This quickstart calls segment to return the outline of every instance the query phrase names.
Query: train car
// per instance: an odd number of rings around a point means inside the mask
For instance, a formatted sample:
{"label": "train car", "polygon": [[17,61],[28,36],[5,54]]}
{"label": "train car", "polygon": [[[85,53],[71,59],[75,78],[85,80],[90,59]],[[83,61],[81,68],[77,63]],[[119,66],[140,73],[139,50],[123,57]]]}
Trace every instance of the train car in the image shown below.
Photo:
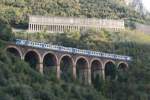
{"label": "train car", "polygon": [[91,56],[101,57],[105,58],[116,59],[120,60],[131,61],[132,59],[131,57],[127,56],[118,55],[114,54],[99,52],[87,50],[84,50],[75,48],[60,46],[48,44],[47,43],[33,42],[28,40],[16,39],[15,42],[16,45],[21,45],[30,46],[38,48],[49,49],[57,51],[68,52],[68,53],[79,54]]}
{"label": "train car", "polygon": [[26,41],[27,40],[16,39],[16,40],[15,44],[20,45],[24,45]]}

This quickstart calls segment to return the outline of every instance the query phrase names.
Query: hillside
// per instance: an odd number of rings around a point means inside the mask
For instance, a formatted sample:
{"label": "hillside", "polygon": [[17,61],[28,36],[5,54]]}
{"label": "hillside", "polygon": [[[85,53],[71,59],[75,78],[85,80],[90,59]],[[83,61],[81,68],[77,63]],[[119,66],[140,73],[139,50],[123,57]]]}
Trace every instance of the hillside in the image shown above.
{"label": "hillside", "polygon": [[[11,27],[27,28],[28,18],[29,14],[41,15],[58,16],[71,16],[86,17],[109,18],[114,18],[116,19],[129,17],[127,18],[140,22],[144,22],[145,18],[130,8],[128,8],[120,3],[117,3],[121,0],[55,0],[0,0],[0,100],[150,100],[150,35],[137,31],[127,29],[123,31],[114,32],[103,29],[97,33],[95,30],[88,30],[81,33],[79,32],[65,32],[61,34],[56,33],[54,34],[48,34],[44,32],[31,34],[26,32],[16,33],[12,33]],[[75,48],[94,50],[103,52],[114,53],[124,55],[128,55],[132,57],[133,61],[129,63],[129,68],[126,73],[122,72],[116,71],[117,78],[113,79],[107,79],[103,80],[98,78],[94,85],[84,85],[77,81],[68,80],[70,81],[66,82],[63,80],[57,80],[55,74],[47,75],[46,74],[42,75],[31,67],[29,64],[17,58],[12,54],[5,51],[4,52],[7,41],[12,41],[17,38],[28,39],[35,41],[42,41],[53,44],[62,45],[68,47],[77,47]]]}
{"label": "hillside", "polygon": [[39,15],[58,16],[68,16],[87,17],[108,18],[116,19],[120,19],[128,18],[136,20],[139,22],[143,22],[145,20],[144,16],[142,16],[137,12],[121,3],[120,4],[118,0],[76,0],[11,0],[1,0],[0,3],[0,19],[2,19],[8,22],[14,27],[28,28],[27,27],[28,19],[28,15],[32,14],[33,15]]}
{"label": "hillside", "polygon": [[[54,44],[60,43],[61,45],[81,48],[95,50],[99,51],[108,52],[120,54],[129,55],[133,57],[133,61],[131,62],[130,67],[127,74],[117,72],[118,78],[114,80],[107,79],[106,81],[101,80],[94,86],[89,86],[83,85],[77,82],[64,82],[63,80],[57,81],[55,75],[50,76],[42,75],[34,70],[26,63],[18,59],[13,57],[13,55],[5,53],[2,48],[5,46],[1,41],[0,44],[0,81],[0,99],[5,100],[61,100],[119,100],[149,100],[150,96],[150,85],[149,87],[150,81],[150,56],[149,58],[150,50],[150,36],[143,33],[139,33],[132,31],[126,31],[119,33],[114,33],[104,30],[99,33],[95,32],[92,30],[84,34],[79,34],[78,32],[58,34],[47,34],[41,33],[29,34],[28,37],[31,40],[40,41],[44,41],[50,42]],[[26,38],[26,34],[16,34],[15,36],[22,38]]]}

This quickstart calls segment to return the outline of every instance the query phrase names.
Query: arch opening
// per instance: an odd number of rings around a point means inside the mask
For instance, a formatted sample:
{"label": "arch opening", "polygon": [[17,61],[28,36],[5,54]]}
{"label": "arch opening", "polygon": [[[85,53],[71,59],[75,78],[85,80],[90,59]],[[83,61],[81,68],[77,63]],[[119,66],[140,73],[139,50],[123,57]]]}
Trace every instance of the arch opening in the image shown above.
{"label": "arch opening", "polygon": [[12,47],[11,48],[7,48],[6,51],[12,54],[16,57],[21,59],[21,55],[17,49]]}
{"label": "arch opening", "polygon": [[110,61],[106,63],[105,66],[105,75],[106,79],[115,79],[116,77],[117,72],[116,67],[116,65],[112,62]]}
{"label": "arch opening", "polygon": [[117,72],[118,76],[117,74],[118,78],[117,76],[118,81],[122,82],[126,82],[128,78],[128,72],[127,74],[128,65],[125,63],[120,63],[118,66],[118,74]]}
{"label": "arch opening", "polygon": [[26,53],[25,58],[24,58],[27,63],[30,63],[28,64],[32,67],[30,68],[37,69],[38,65],[40,61],[39,60],[40,58],[37,53],[33,51],[30,51]]}
{"label": "arch opening", "polygon": [[67,56],[63,56],[60,60],[60,72],[61,70],[60,76],[61,74],[61,79],[62,79],[67,82],[70,81],[72,81],[73,77],[73,59],[72,61],[71,57]]}
{"label": "arch opening", "polygon": [[84,84],[88,83],[88,63],[86,59],[82,58],[81,58],[77,60],[76,65],[76,72],[77,78],[79,81],[80,82]]}
{"label": "arch opening", "polygon": [[120,63],[118,67],[118,70],[121,71],[126,71],[128,68],[127,64],[123,63]]}
{"label": "arch opening", "polygon": [[100,61],[98,60],[94,60],[93,62],[92,60],[91,67],[91,80],[93,85],[97,84],[95,83],[99,81],[102,76],[102,65]]}
{"label": "arch opening", "polygon": [[52,76],[52,75],[56,76],[56,70],[57,66],[56,68],[57,64],[57,59],[55,55],[51,53],[49,53],[45,55],[43,59],[43,73],[46,75],[48,75]]}

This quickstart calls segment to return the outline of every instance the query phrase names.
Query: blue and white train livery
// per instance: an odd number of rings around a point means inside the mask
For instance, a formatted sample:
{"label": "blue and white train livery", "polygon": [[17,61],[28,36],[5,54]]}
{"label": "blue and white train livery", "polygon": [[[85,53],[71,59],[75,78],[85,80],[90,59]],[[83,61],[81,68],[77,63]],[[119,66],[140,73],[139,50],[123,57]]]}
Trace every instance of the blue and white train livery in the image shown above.
{"label": "blue and white train livery", "polygon": [[47,43],[35,42],[27,40],[17,39],[16,40],[16,45],[30,46],[32,47],[39,48],[48,49],[56,51],[65,52],[76,54],[80,54],[84,55],[93,56],[106,58],[119,60],[130,61],[132,60],[132,58],[128,56],[125,56],[113,54],[100,52],[93,51],[87,50],[83,50],[75,48],[61,46],[48,44]]}

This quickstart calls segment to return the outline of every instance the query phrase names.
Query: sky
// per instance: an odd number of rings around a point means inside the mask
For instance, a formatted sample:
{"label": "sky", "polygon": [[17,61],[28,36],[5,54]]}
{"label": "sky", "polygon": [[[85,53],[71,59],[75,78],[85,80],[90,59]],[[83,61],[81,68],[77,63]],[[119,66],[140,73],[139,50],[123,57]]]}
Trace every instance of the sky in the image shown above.
{"label": "sky", "polygon": [[146,9],[150,12],[150,0],[143,0],[143,3]]}

